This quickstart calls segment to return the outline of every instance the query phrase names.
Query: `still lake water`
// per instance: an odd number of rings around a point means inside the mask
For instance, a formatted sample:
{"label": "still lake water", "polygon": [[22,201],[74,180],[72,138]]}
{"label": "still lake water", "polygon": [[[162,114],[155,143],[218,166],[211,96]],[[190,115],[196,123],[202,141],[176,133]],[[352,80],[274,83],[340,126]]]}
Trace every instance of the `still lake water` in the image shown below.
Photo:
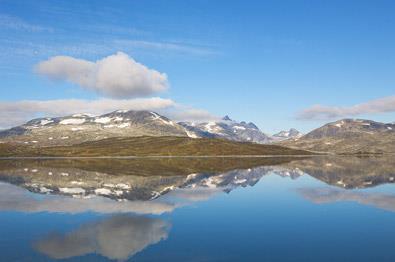
{"label": "still lake water", "polygon": [[243,159],[124,159],[24,160],[0,160],[0,261],[7,261],[174,261],[395,261],[394,245],[395,241],[395,158],[371,157],[366,158],[342,157],[313,157],[309,158]]}

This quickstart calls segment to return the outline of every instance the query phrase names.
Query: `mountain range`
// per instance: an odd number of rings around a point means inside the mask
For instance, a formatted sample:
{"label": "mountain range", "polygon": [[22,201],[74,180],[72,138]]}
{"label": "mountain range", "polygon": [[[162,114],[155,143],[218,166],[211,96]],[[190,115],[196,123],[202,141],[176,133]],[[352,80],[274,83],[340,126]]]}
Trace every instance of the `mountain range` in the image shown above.
{"label": "mountain range", "polygon": [[[274,144],[286,147],[322,153],[327,152],[340,154],[395,153],[395,123],[382,123],[369,120],[357,119],[344,119],[326,124],[304,135],[297,130],[292,128],[287,131],[282,131],[273,135],[269,135],[263,132],[252,122],[236,121],[227,116],[218,121],[198,122],[176,122],[155,112],[145,111],[120,110],[98,116],[86,114],[77,114],[63,117],[45,118],[40,118],[32,120],[23,125],[0,131],[0,144],[26,146],[33,148],[40,148],[77,145],[99,141],[104,141],[107,146],[115,145],[108,139],[121,138],[127,139],[115,142],[118,144],[123,142],[127,143],[136,142],[129,139],[135,137],[178,137],[178,140],[162,139],[162,143],[175,143],[180,144],[190,140],[184,140],[180,138],[198,138],[226,140],[237,142],[247,142],[259,144]],[[88,145],[78,146],[85,151],[90,147],[99,148],[98,143]],[[236,148],[218,141],[222,149]],[[192,148],[196,148],[198,143],[194,143]],[[7,151],[11,147],[3,146]],[[257,152],[249,149],[245,152]],[[201,145],[211,143],[204,141]]]}
{"label": "mountain range", "polygon": [[232,120],[227,116],[219,121],[206,122],[202,123],[188,122],[181,122],[177,123],[157,113],[148,111],[133,111],[120,110],[97,116],[87,114],[77,114],[63,117],[45,118],[40,118],[32,120],[22,125],[6,130],[0,131],[0,142],[22,144],[34,146],[49,146],[70,145],[116,137],[158,136],[170,136],[200,138],[216,138],[242,142],[252,142],[262,144],[270,143],[276,141],[284,140],[300,136],[300,133],[294,129],[280,132],[272,137],[264,133],[254,123],[239,122]]}

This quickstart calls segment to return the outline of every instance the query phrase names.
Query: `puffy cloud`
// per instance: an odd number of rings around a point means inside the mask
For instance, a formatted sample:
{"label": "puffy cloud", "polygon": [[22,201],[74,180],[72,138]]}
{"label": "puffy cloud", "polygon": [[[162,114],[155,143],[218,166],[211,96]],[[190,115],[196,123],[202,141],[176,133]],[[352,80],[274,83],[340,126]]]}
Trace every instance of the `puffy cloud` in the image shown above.
{"label": "puffy cloud", "polygon": [[63,116],[78,113],[82,113],[101,114],[106,113],[120,109],[133,110],[158,110],[174,106],[175,102],[169,99],[156,97],[152,98],[141,98],[120,100],[112,99],[85,100],[75,99],[51,100],[44,101],[30,100],[11,102],[0,102],[0,127],[5,128],[21,124],[31,119],[41,115],[48,116]]}
{"label": "puffy cloud", "polygon": [[146,96],[166,90],[168,87],[167,75],[149,68],[144,65],[137,62],[126,54],[119,52],[94,62],[75,58],[68,56],[56,56],[40,63],[35,66],[35,71],[40,74],[54,80],[61,80],[70,82],[78,85],[84,88],[98,93],[102,95],[114,98],[126,98]]}
{"label": "puffy cloud", "polygon": [[374,100],[348,107],[332,107],[328,106],[316,105],[304,110],[297,115],[297,119],[310,120],[324,120],[337,118],[351,116],[355,116],[365,114],[373,114],[391,112],[395,112],[395,96],[386,97]]}
{"label": "puffy cloud", "polygon": [[35,243],[35,248],[42,253],[46,254],[51,258],[62,259],[94,253],[100,254],[110,259],[117,260],[125,260],[146,248],[148,246],[167,239],[170,224],[163,220],[157,218],[143,217],[127,215],[117,215],[108,219],[82,225],[82,227],[63,236],[58,234],[53,234]]}

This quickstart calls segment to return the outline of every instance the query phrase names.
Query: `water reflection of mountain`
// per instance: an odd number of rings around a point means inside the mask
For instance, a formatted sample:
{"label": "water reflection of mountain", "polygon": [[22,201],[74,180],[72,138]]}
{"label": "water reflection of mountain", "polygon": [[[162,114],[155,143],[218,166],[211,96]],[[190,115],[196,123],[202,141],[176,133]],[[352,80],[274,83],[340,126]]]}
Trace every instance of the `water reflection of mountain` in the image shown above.
{"label": "water reflection of mountain", "polygon": [[238,187],[254,186],[264,175],[272,173],[293,178],[306,174],[311,176],[328,184],[348,189],[370,187],[385,183],[393,183],[395,175],[395,162],[388,158],[378,157],[359,158],[355,157],[329,157],[296,158],[167,158],[155,159],[151,158],[131,159],[107,159],[29,160],[0,160],[0,180],[25,188],[32,192],[44,194],[52,194],[73,196],[75,198],[90,198],[94,196],[99,196],[120,201],[125,200],[141,201],[152,200],[176,190],[207,189],[218,191],[229,192]]}
{"label": "water reflection of mountain", "polygon": [[106,214],[119,213],[153,214],[157,215],[167,212],[171,212],[176,208],[183,205],[183,203],[172,201],[163,201],[159,200],[147,201],[114,201],[106,197],[96,196],[89,198],[77,198],[60,195],[46,194],[38,198],[33,196],[32,194],[23,188],[6,183],[0,183],[0,211],[16,211],[30,213],[46,212],[55,213],[68,213],[72,214],[88,212],[89,211]]}
{"label": "water reflection of mountain", "polygon": [[68,169],[73,168],[88,171],[117,175],[156,176],[176,176],[180,175],[184,176],[193,173],[220,173],[238,169],[245,169],[263,166],[277,165],[284,164],[297,159],[305,159],[300,157],[207,157],[174,157],[150,158],[131,158],[127,159],[121,158],[105,158],[99,159],[95,158],[61,159],[6,159],[0,160],[0,172],[4,173],[5,171],[24,168],[29,168],[33,169],[42,168],[55,168],[59,169],[63,168]]}
{"label": "water reflection of mountain", "polygon": [[23,187],[35,193],[68,195],[81,198],[89,198],[93,196],[101,196],[118,200],[151,200],[166,194],[175,189],[216,188],[228,192],[238,187],[253,186],[264,175],[273,170],[272,165],[288,162],[292,159],[282,158],[246,158],[242,159],[218,158],[211,158],[193,159],[185,158],[183,159],[144,159],[122,160],[68,160],[16,161],[0,161],[0,180]]}
{"label": "water reflection of mountain", "polygon": [[148,217],[127,215],[117,215],[98,221],[88,223],[64,235],[56,233],[47,236],[35,242],[34,247],[40,252],[53,259],[64,259],[94,253],[99,254],[113,260],[125,260],[149,246],[167,238],[170,227],[170,223],[161,219]]}
{"label": "water reflection of mountain", "polygon": [[344,157],[334,156],[330,157],[326,156],[324,157],[317,157],[295,161],[284,165],[284,168],[292,169],[296,168],[311,176],[328,184],[347,189],[362,188],[373,187],[382,184],[395,182],[395,162],[393,157]]}

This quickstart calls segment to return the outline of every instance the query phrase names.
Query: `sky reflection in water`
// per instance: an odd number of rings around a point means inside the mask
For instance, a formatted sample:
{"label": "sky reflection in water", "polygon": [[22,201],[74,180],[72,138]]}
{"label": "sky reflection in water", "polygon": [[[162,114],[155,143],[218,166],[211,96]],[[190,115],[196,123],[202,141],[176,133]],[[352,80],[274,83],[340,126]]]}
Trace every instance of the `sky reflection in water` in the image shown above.
{"label": "sky reflection in water", "polygon": [[[48,261],[60,259],[70,261],[104,261],[108,260],[165,261],[395,261],[391,246],[395,238],[395,188],[393,184],[395,173],[395,166],[389,158],[336,158],[320,157],[260,163],[254,160],[245,167],[246,162],[215,164],[211,162],[191,163],[165,162],[146,163],[134,162],[132,167],[139,167],[144,176],[132,172],[131,163],[125,164],[125,171],[118,162],[112,173],[110,168],[100,168],[95,163],[39,161],[0,162],[0,243],[1,257],[9,261]],[[153,164],[159,168],[152,169]]]}

